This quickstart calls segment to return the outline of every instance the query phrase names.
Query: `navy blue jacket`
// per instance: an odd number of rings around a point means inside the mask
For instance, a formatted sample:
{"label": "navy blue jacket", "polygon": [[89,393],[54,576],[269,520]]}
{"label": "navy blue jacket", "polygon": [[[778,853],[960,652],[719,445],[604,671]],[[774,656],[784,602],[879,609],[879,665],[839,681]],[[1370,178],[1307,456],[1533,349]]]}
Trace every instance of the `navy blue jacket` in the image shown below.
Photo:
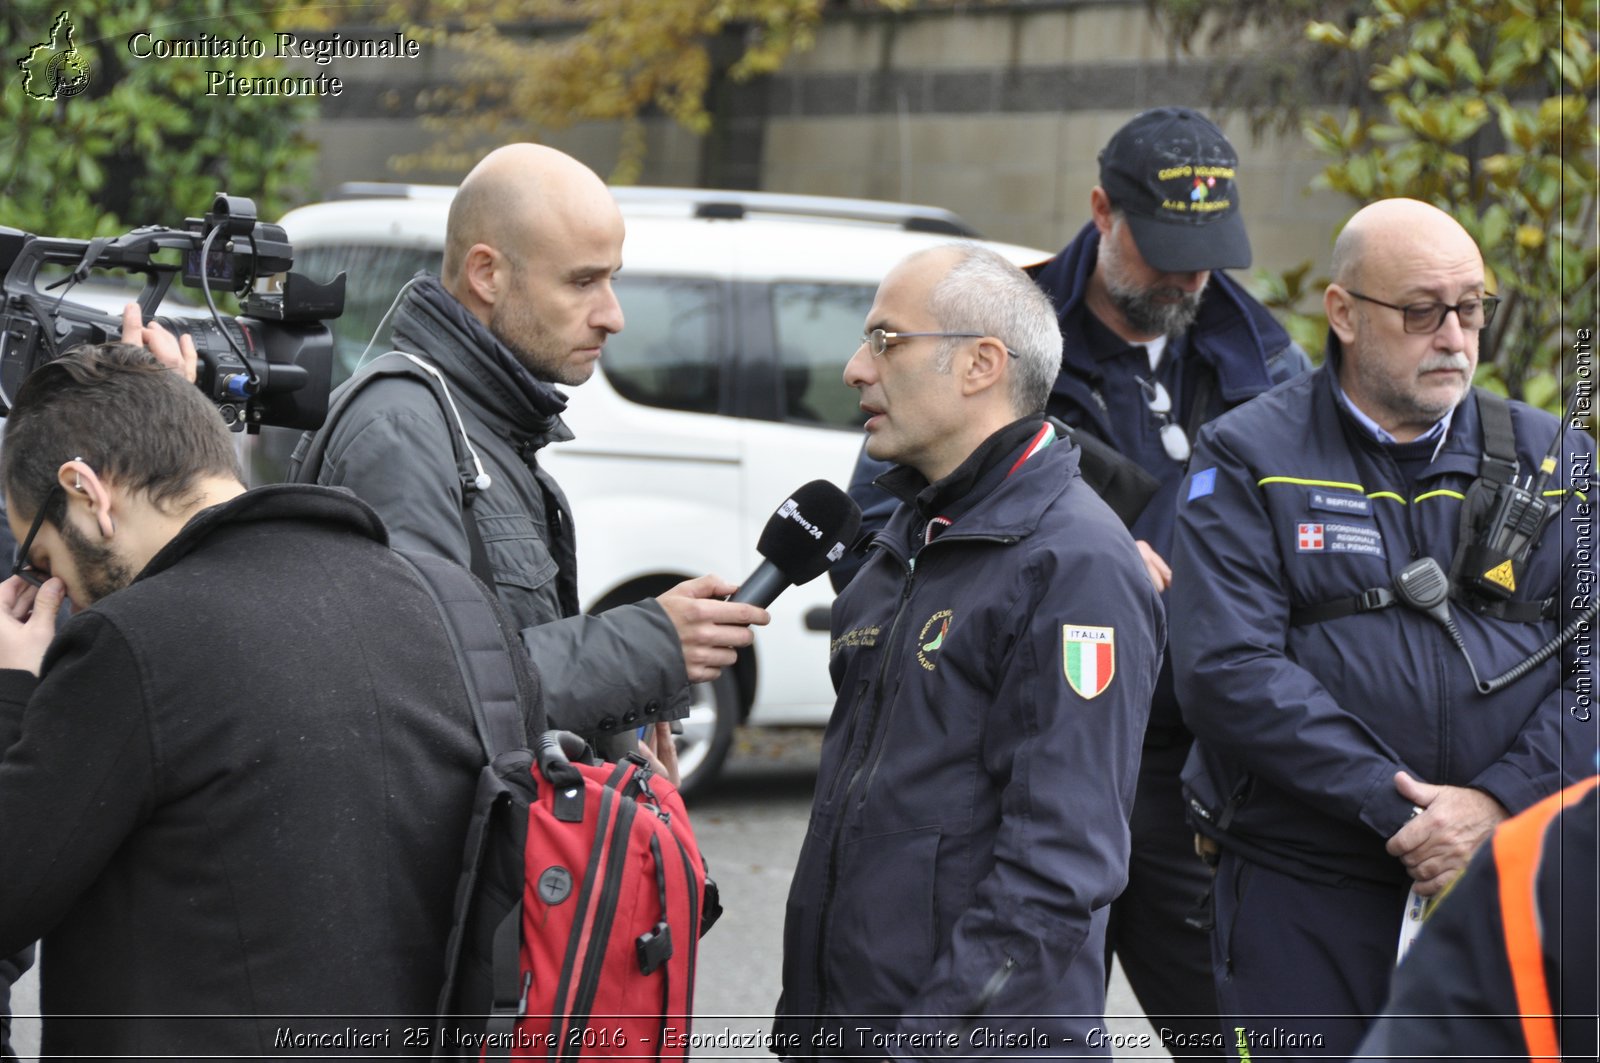
{"label": "navy blue jacket", "polygon": [[[1103,910],[1125,885],[1131,809],[1142,734],[1165,635],[1162,609],[1126,529],[1078,475],[1078,447],[1060,442],[1006,475],[1020,450],[1009,446],[967,497],[980,499],[929,545],[921,547],[924,515],[903,504],[876,538],[869,559],[834,605],[831,671],[839,697],[826,733],[810,824],[788,900],[777,1051],[786,1056],[1088,1054],[1083,1037],[1104,1009]],[[1104,688],[1077,672],[1091,698],[1074,690],[1066,669],[1081,665],[1080,627],[1107,633],[1112,674]],[[1013,1037],[1035,1031],[1049,1043],[1006,1044],[1000,1030]],[[844,1029],[844,1042],[826,1041],[826,1030]],[[983,1019],[985,1015],[1035,1016],[1027,1020]]]}
{"label": "navy blue jacket", "polygon": [[[1159,440],[1160,422],[1152,416],[1133,375],[1150,376],[1143,348],[1128,356],[1096,359],[1085,331],[1090,312],[1084,299],[1097,258],[1100,235],[1091,222],[1057,256],[1030,271],[1056,307],[1064,342],[1062,364],[1046,412],[1074,427],[1087,430],[1155,477],[1160,486],[1130,530],[1170,563],[1177,493],[1185,468],[1167,456]],[[1172,338],[1158,375],[1173,397],[1176,421],[1187,428],[1192,422],[1196,374],[1189,364],[1198,360],[1211,370],[1216,382],[1200,422],[1204,422],[1311,368],[1309,358],[1265,308],[1222,271],[1212,273],[1196,322],[1185,335]],[[863,449],[849,491],[864,511],[863,530],[880,528],[896,502],[871,482],[889,467],[868,457]],[[1152,727],[1178,732],[1179,714],[1168,668],[1162,669],[1151,713]],[[848,554],[831,573],[837,588],[848,580],[859,560]]]}
{"label": "navy blue jacket", "polygon": [[[1060,254],[1033,271],[1036,282],[1056,305],[1064,342],[1062,367],[1047,407],[1051,414],[1102,439],[1157,478],[1162,488],[1132,527],[1133,536],[1146,542],[1170,562],[1177,490],[1185,469],[1166,455],[1159,438],[1160,421],[1152,416],[1133,376],[1151,377],[1143,349],[1128,357],[1096,358],[1086,334],[1088,311],[1086,296],[1097,258],[1100,234],[1091,222]],[[1175,420],[1187,428],[1194,417],[1196,361],[1207,367],[1216,379],[1201,424],[1311,368],[1308,357],[1267,310],[1225,272],[1212,272],[1196,320],[1187,333],[1171,339],[1158,376],[1172,394]]]}
{"label": "navy blue jacket", "polygon": [[[1293,627],[1289,611],[1386,586],[1412,559],[1430,555],[1448,572],[1457,543],[1462,495],[1478,474],[1482,440],[1476,394],[1460,404],[1442,449],[1409,485],[1388,450],[1361,430],[1334,393],[1340,346],[1330,335],[1328,365],[1220,418],[1202,432],[1179,509],[1171,608],[1184,622],[1173,630],[1172,663],[1185,721],[1198,740],[1184,775],[1197,825],[1247,856],[1313,877],[1352,875],[1378,882],[1405,882],[1404,868],[1383,847],[1412,812],[1391,782],[1399,769],[1429,783],[1479,787],[1514,814],[1591,769],[1595,726],[1573,652],[1588,645],[1588,635],[1496,695],[1479,695],[1462,655],[1438,621],[1400,606]],[[1529,623],[1490,618],[1456,602],[1450,608],[1480,678],[1494,678],[1525,659],[1571,619],[1573,599],[1593,591],[1591,507],[1594,443],[1587,435],[1569,430],[1549,489],[1565,506],[1539,540],[1514,599],[1560,598],[1559,618]],[[1556,418],[1519,403],[1510,404],[1522,476],[1535,470],[1558,430]],[[1224,832],[1216,819],[1236,789],[1245,794]]]}

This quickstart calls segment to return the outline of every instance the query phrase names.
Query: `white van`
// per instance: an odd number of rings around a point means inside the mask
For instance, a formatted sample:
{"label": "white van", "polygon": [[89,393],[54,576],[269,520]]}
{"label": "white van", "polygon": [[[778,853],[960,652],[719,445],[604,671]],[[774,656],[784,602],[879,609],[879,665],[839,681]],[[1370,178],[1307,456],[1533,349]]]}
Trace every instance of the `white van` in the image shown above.
{"label": "white van", "polygon": [[[614,190],[625,217],[624,267],[614,282],[626,319],[624,331],[608,340],[595,377],[570,392],[566,419],[577,438],[540,454],[570,498],[578,531],[579,590],[590,612],[651,596],[686,578],[712,571],[740,581],[757,565],[756,540],[769,517],[795,487],[819,477],[846,485],[862,439],[856,392],[841,381],[879,280],[903,255],[972,233],[952,214],[933,208],[852,200],[736,192],[636,188]],[[419,269],[439,271],[451,188],[433,186],[347,185],[344,198],[295,210],[281,219],[295,250],[295,270],[321,280],[348,271],[346,312],[334,325],[340,345],[334,384],[347,377],[400,287]],[[681,753],[686,787],[702,787],[719,770],[737,724],[822,726],[833,705],[827,655],[831,587],[820,579],[780,595],[750,651],[716,683],[700,685]],[[1047,252],[989,244],[1020,264],[1042,260]]]}

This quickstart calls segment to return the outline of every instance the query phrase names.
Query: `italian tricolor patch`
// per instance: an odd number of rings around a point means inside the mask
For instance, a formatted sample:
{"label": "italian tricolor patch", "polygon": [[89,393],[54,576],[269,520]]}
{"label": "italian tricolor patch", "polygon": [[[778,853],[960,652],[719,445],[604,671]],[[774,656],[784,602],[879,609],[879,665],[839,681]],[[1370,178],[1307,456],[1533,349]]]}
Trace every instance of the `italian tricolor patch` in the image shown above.
{"label": "italian tricolor patch", "polygon": [[1065,676],[1073,690],[1085,699],[1094,698],[1108,688],[1113,676],[1115,667],[1114,644],[1114,628],[1063,625],[1063,659]]}

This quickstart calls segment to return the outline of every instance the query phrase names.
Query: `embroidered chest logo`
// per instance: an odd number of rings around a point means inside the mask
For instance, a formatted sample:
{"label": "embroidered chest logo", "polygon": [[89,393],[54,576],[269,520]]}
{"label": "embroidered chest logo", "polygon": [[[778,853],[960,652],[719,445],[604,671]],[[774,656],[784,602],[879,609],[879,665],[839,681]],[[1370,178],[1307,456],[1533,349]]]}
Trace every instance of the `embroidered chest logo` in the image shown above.
{"label": "embroidered chest logo", "polygon": [[1382,535],[1376,528],[1365,525],[1336,522],[1300,522],[1295,525],[1295,547],[1297,553],[1360,554],[1378,557],[1385,557]]}
{"label": "embroidered chest logo", "polygon": [[936,656],[942,648],[950,627],[953,610],[945,609],[934,613],[924,625],[918,637],[917,659],[924,669],[932,672],[936,667]]}
{"label": "embroidered chest logo", "polygon": [[1110,686],[1115,670],[1114,627],[1088,627],[1065,624],[1063,628],[1063,664],[1065,677],[1073,690],[1085,699],[1095,698]]}

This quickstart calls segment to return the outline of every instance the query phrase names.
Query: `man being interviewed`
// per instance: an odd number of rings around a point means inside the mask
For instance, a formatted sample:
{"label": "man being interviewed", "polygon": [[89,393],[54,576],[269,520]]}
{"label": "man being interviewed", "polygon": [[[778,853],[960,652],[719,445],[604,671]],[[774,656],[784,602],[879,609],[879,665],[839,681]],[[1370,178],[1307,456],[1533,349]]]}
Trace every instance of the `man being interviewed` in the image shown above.
{"label": "man being interviewed", "polygon": [[1126,882],[1131,808],[1142,734],[1166,631],[1160,604],[1129,533],[1078,475],[1079,452],[1042,413],[1060,362],[1061,338],[1049,300],[1016,267],[981,247],[952,244],[908,257],[883,280],[844,380],[861,394],[870,454],[896,466],[878,482],[903,502],[873,542],[871,556],[834,605],[831,671],[838,699],[827,730],[810,825],[788,900],[783,982],[772,1047],[785,1056],[1105,1054],[1091,1036],[1103,1013],[1105,908]]}

